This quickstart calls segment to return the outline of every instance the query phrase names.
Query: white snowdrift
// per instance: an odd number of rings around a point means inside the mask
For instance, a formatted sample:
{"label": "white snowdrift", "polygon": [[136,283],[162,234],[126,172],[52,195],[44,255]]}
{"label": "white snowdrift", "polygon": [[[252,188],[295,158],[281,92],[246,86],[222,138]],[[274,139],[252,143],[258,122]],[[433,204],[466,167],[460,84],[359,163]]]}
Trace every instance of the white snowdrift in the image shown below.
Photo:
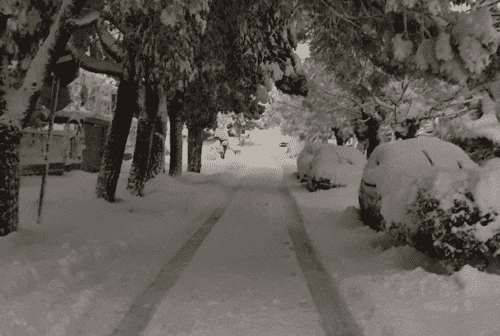
{"label": "white snowdrift", "polygon": [[495,274],[482,273],[468,266],[448,277],[438,262],[407,246],[395,248],[386,234],[375,232],[361,222],[357,208],[357,188],[353,186],[310,193],[303,189],[292,176],[295,167],[292,160],[283,159],[287,185],[300,210],[308,234],[325,267],[340,291],[356,320],[363,327],[365,336],[419,336],[423,335],[444,336],[463,336],[494,335],[500,333],[500,326],[497,321],[500,311],[500,276],[500,265],[492,266],[488,271]]}

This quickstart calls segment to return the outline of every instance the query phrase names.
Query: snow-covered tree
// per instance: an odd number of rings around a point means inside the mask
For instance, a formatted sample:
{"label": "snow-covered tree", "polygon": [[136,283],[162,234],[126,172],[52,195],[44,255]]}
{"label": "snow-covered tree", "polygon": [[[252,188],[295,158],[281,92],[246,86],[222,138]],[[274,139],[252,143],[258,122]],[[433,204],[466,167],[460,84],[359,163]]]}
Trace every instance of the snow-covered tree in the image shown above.
{"label": "snow-covered tree", "polygon": [[9,2],[3,1],[0,23],[0,47],[2,58],[2,69],[0,76],[0,173],[3,177],[0,184],[0,235],[4,235],[17,230],[19,215],[18,203],[19,197],[19,149],[23,128],[27,126],[35,110],[43,86],[55,68],[56,61],[62,56],[67,42],[75,30],[92,22],[92,15],[81,17],[79,15],[86,0],[63,0],[51,2],[33,2],[23,1]]}

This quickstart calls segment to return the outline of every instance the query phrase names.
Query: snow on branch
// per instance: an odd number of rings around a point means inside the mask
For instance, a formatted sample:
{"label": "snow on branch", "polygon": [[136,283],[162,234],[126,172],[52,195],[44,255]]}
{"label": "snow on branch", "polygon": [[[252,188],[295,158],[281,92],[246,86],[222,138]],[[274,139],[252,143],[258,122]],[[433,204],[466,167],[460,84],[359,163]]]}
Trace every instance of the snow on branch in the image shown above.
{"label": "snow on branch", "polygon": [[94,23],[99,19],[100,15],[101,14],[97,11],[93,11],[77,18],[71,18],[67,20],[67,24],[74,30],[87,26],[88,26]]}

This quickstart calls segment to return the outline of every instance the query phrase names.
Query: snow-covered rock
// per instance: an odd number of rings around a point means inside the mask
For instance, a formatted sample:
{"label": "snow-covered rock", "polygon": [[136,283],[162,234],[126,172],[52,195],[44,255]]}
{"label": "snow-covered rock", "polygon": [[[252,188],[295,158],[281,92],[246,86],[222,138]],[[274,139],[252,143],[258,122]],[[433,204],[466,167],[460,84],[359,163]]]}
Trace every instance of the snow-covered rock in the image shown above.
{"label": "snow-covered rock", "polygon": [[336,186],[346,186],[360,181],[366,160],[361,152],[355,148],[351,147],[329,145],[325,145],[317,150],[310,164],[310,173],[308,179],[308,187],[310,191],[314,191],[319,184],[325,185],[321,188],[330,188]]}

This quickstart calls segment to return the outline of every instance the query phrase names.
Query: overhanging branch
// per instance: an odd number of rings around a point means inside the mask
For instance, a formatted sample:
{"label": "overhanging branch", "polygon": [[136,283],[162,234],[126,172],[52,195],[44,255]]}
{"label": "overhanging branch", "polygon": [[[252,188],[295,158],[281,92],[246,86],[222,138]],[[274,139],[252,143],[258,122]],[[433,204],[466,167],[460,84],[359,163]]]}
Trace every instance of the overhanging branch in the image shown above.
{"label": "overhanging branch", "polygon": [[99,19],[100,15],[101,14],[97,11],[93,11],[77,18],[71,18],[67,20],[67,23],[71,29],[75,30],[83,27],[88,26],[94,23]]}
{"label": "overhanging branch", "polygon": [[103,60],[98,60],[87,55],[81,50],[78,50],[74,45],[72,39],[66,44],[72,55],[78,62],[81,68],[90,72],[104,74],[120,78],[122,78],[123,74],[123,69],[121,65],[117,63],[111,61]]}

